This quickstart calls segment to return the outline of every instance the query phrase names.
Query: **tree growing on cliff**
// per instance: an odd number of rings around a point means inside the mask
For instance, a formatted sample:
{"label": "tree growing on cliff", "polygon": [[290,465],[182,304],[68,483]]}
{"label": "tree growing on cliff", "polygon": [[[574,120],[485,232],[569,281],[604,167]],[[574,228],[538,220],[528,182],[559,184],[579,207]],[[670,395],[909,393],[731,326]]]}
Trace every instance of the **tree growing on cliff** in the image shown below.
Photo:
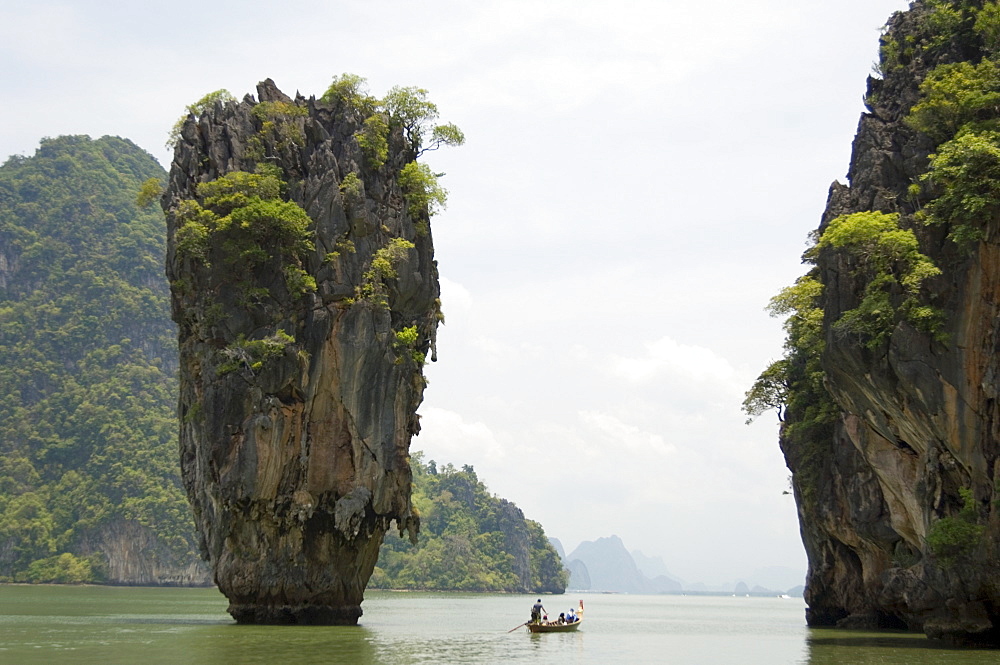
{"label": "tree growing on cliff", "polygon": [[823,289],[822,284],[810,273],[799,278],[794,285],[785,288],[770,300],[767,310],[772,317],[786,317],[783,326],[786,336],[784,357],[771,363],[760,375],[745,395],[743,409],[747,416],[747,425],[764,412],[774,409],[778,415],[779,421],[783,421],[784,411],[790,401],[803,391],[803,383],[808,384],[810,394],[822,389],[822,371],[819,366],[819,359],[823,346],[821,326],[823,313],[817,303]]}
{"label": "tree growing on cliff", "polygon": [[[296,203],[282,198],[284,182],[266,169],[262,173],[230,172],[215,180],[198,184],[197,189],[199,200],[186,200],[178,203],[176,240],[177,250],[182,256],[209,264],[214,253],[221,256],[226,264],[249,280],[254,269],[275,257],[282,261],[286,287],[290,293],[301,295],[315,289],[315,280],[301,268],[305,254],[313,250],[313,223],[303,208]],[[245,287],[251,288],[248,280]]]}
{"label": "tree growing on cliff", "polygon": [[941,145],[937,153],[931,156],[929,170],[922,177],[923,181],[931,184],[940,195],[927,203],[922,212],[926,221],[931,224],[949,224],[949,238],[966,248],[986,237],[986,228],[1000,220],[1000,132],[992,131],[981,132],[964,131],[957,137]]}
{"label": "tree growing on cliff", "polygon": [[392,124],[401,127],[407,140],[418,157],[425,152],[437,149],[442,146],[461,146],[465,140],[464,133],[455,125],[451,123],[440,125],[433,124],[439,117],[438,107],[427,99],[428,91],[423,88],[394,86],[381,102]]}
{"label": "tree growing on cliff", "polygon": [[960,488],[959,492],[962,502],[962,507],[955,516],[942,517],[931,524],[927,537],[927,545],[943,567],[948,568],[969,557],[982,542],[982,537],[986,529],[985,525],[980,524],[975,498],[970,488]]}
{"label": "tree growing on cliff", "polygon": [[977,64],[965,61],[940,65],[932,70],[920,85],[920,100],[912,108],[906,122],[916,129],[930,136],[940,143],[957,135],[962,128],[972,127],[978,130],[997,128],[997,114],[1000,107],[1000,64],[985,58]]}

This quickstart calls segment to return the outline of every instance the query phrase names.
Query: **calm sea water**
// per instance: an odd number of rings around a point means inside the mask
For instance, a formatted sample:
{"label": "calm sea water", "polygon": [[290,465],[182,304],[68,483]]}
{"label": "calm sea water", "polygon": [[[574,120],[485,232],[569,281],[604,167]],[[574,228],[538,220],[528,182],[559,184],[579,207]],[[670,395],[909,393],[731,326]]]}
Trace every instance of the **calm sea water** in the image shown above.
{"label": "calm sea water", "polygon": [[359,627],[238,626],[225,614],[226,600],[215,590],[0,585],[0,662],[4,665],[59,664],[166,664],[227,665],[489,663],[614,663],[741,664],[837,664],[979,664],[1000,662],[1000,652],[947,650],[921,637],[904,634],[878,635],[806,629],[802,599],[678,596],[570,595],[542,598],[549,611],[562,612],[582,597],[586,606],[586,620],[578,633],[531,635],[523,629],[506,632],[524,621],[534,597],[520,596],[368,592],[363,607],[365,614]]}

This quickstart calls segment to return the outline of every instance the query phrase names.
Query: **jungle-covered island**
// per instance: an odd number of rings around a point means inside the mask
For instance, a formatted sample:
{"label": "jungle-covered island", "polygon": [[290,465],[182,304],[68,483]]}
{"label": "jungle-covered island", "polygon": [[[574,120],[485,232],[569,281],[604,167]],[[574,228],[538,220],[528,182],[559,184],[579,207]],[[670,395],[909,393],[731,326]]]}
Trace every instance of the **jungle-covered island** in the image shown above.
{"label": "jungle-covered island", "polygon": [[854,143],[847,184],[833,183],[823,218],[803,257],[810,270],[771,301],[770,312],[785,319],[785,356],[766,368],[747,395],[745,407],[751,417],[775,407],[781,419],[780,443],[790,470],[809,564],[806,595],[809,625],[916,630],[958,643],[1000,641],[1000,346],[1000,3],[980,0],[920,0],[890,18],[882,35],[876,72],[869,78],[865,106]]}
{"label": "jungle-covered island", "polygon": [[[168,175],[149,153],[127,140],[111,137],[68,136],[44,139],[33,157],[12,156],[0,168],[0,469],[0,581],[134,585],[211,585],[212,573],[200,557],[198,536],[178,464],[178,373],[177,328],[171,320],[169,285],[162,271],[168,246],[165,217],[156,202]],[[412,460],[415,508],[427,516],[417,544],[391,534],[374,567],[373,585],[382,588],[484,591],[564,591],[567,576],[542,530],[510,502],[490,494],[472,469],[424,464],[417,453]],[[393,337],[382,349],[414,367],[420,359],[417,339]],[[240,355],[222,356],[235,367],[221,374],[250,378],[261,368]],[[325,254],[357,254],[346,241]],[[279,187],[275,202],[288,203]],[[337,258],[324,256],[326,266]]]}

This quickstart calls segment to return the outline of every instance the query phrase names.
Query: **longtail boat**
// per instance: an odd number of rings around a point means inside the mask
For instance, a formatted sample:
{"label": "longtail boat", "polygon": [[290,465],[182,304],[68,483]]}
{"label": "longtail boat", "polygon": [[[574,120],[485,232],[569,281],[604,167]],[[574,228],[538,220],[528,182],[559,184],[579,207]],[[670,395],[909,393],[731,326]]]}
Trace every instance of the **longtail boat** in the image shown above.
{"label": "longtail boat", "polygon": [[531,633],[570,632],[577,631],[583,621],[584,611],[584,605],[582,600],[580,600],[576,616],[576,621],[569,623],[557,621],[550,621],[530,622],[525,625]]}

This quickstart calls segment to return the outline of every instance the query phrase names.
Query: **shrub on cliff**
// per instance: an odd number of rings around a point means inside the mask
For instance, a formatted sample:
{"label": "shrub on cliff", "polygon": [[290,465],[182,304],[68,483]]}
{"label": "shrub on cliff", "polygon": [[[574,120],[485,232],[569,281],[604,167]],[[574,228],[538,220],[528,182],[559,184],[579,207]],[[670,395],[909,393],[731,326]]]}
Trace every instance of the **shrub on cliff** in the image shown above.
{"label": "shrub on cliff", "polygon": [[186,107],[186,113],[177,120],[170,131],[166,145],[169,148],[173,148],[179,140],[182,129],[189,115],[199,116],[217,104],[222,104],[236,101],[235,98],[228,90],[222,89],[208,93],[197,101],[191,104]]}
{"label": "shrub on cliff", "polygon": [[927,544],[929,549],[944,567],[951,567],[972,554],[980,543],[986,527],[978,523],[978,518],[975,501],[971,488],[959,488],[959,494],[964,504],[957,515],[940,518],[932,523],[927,536]]}
{"label": "shrub on cliff", "polygon": [[767,310],[772,317],[786,316],[783,326],[786,333],[785,356],[769,365],[759,376],[745,396],[742,409],[748,415],[747,424],[766,411],[774,409],[782,421],[785,407],[803,392],[813,393],[822,389],[822,371],[818,363],[823,344],[821,327],[822,321],[822,310],[816,305],[822,292],[822,284],[810,274],[799,278],[793,286],[787,287],[771,299]]}
{"label": "shrub on cliff", "polygon": [[884,33],[880,41],[880,60],[877,71],[884,74],[903,69],[915,61],[932,61],[949,48],[962,49],[976,41],[979,28],[976,24],[980,11],[979,4],[981,0],[923,0],[914,3],[909,13],[911,21],[901,40],[891,32]]}
{"label": "shrub on cliff", "polygon": [[235,170],[215,180],[199,184],[196,190],[200,200],[185,200],[178,204],[176,240],[178,255],[210,264],[214,247],[229,267],[242,273],[247,281],[252,271],[275,256],[284,263],[287,290],[299,295],[315,289],[315,280],[304,273],[301,266],[305,254],[314,249],[312,222],[305,210],[296,203],[280,198],[285,183],[271,172],[253,173]]}
{"label": "shrub on cliff", "polygon": [[[950,225],[949,237],[967,250],[984,238],[986,227],[1000,215],[1000,188],[996,184],[1000,170],[1000,64],[993,57],[1000,54],[1000,5],[994,1],[983,4],[962,2],[951,9],[963,18],[948,30],[942,28],[942,38],[962,41],[977,40],[987,56],[980,59],[941,63],[930,70],[919,86],[920,97],[905,119],[910,126],[932,138],[938,146],[936,154],[930,155],[928,171],[920,177],[921,185],[913,184],[914,201],[919,204],[919,195],[926,194],[931,197],[919,214],[928,223]],[[937,0],[929,4],[938,12],[944,11],[944,2]]]}
{"label": "shrub on cliff", "polygon": [[1000,132],[992,131],[983,132],[965,131],[954,139],[943,144],[931,158],[929,171],[921,178],[942,193],[925,205],[924,212],[926,222],[934,224],[945,223],[950,226],[949,238],[965,247],[984,238],[987,225],[1000,221]]}
{"label": "shrub on cliff", "polygon": [[913,231],[899,227],[899,214],[868,211],[839,216],[831,221],[817,243],[817,249],[837,249],[848,256],[853,275],[865,284],[861,302],[854,308],[844,311],[833,329],[842,335],[853,334],[860,336],[869,348],[879,347],[888,337],[897,323],[904,321],[925,332],[934,333],[940,326],[940,313],[922,302],[919,292],[926,279],[941,274],[929,257],[919,251],[919,243]]}
{"label": "shrub on cliff", "polygon": [[[410,86],[395,86],[380,100],[368,95],[365,78],[347,73],[336,77],[320,100],[328,103],[343,103],[362,118],[362,128],[354,135],[371,168],[378,169],[385,163],[388,147],[387,138],[390,131],[396,129],[401,130],[414,158],[443,146],[462,146],[465,140],[464,134],[454,123],[434,124],[439,117],[438,106],[429,100],[427,89]],[[447,192],[439,185],[438,176],[426,165],[411,161],[400,170],[399,183],[406,196],[409,213],[415,218],[434,214],[445,207]]]}
{"label": "shrub on cliff", "polygon": [[997,115],[1000,108],[1000,64],[985,58],[977,64],[965,61],[940,65],[932,70],[920,85],[921,100],[913,106],[907,119],[908,124],[940,142],[950,139],[962,129],[972,124],[980,129],[997,127]]}

